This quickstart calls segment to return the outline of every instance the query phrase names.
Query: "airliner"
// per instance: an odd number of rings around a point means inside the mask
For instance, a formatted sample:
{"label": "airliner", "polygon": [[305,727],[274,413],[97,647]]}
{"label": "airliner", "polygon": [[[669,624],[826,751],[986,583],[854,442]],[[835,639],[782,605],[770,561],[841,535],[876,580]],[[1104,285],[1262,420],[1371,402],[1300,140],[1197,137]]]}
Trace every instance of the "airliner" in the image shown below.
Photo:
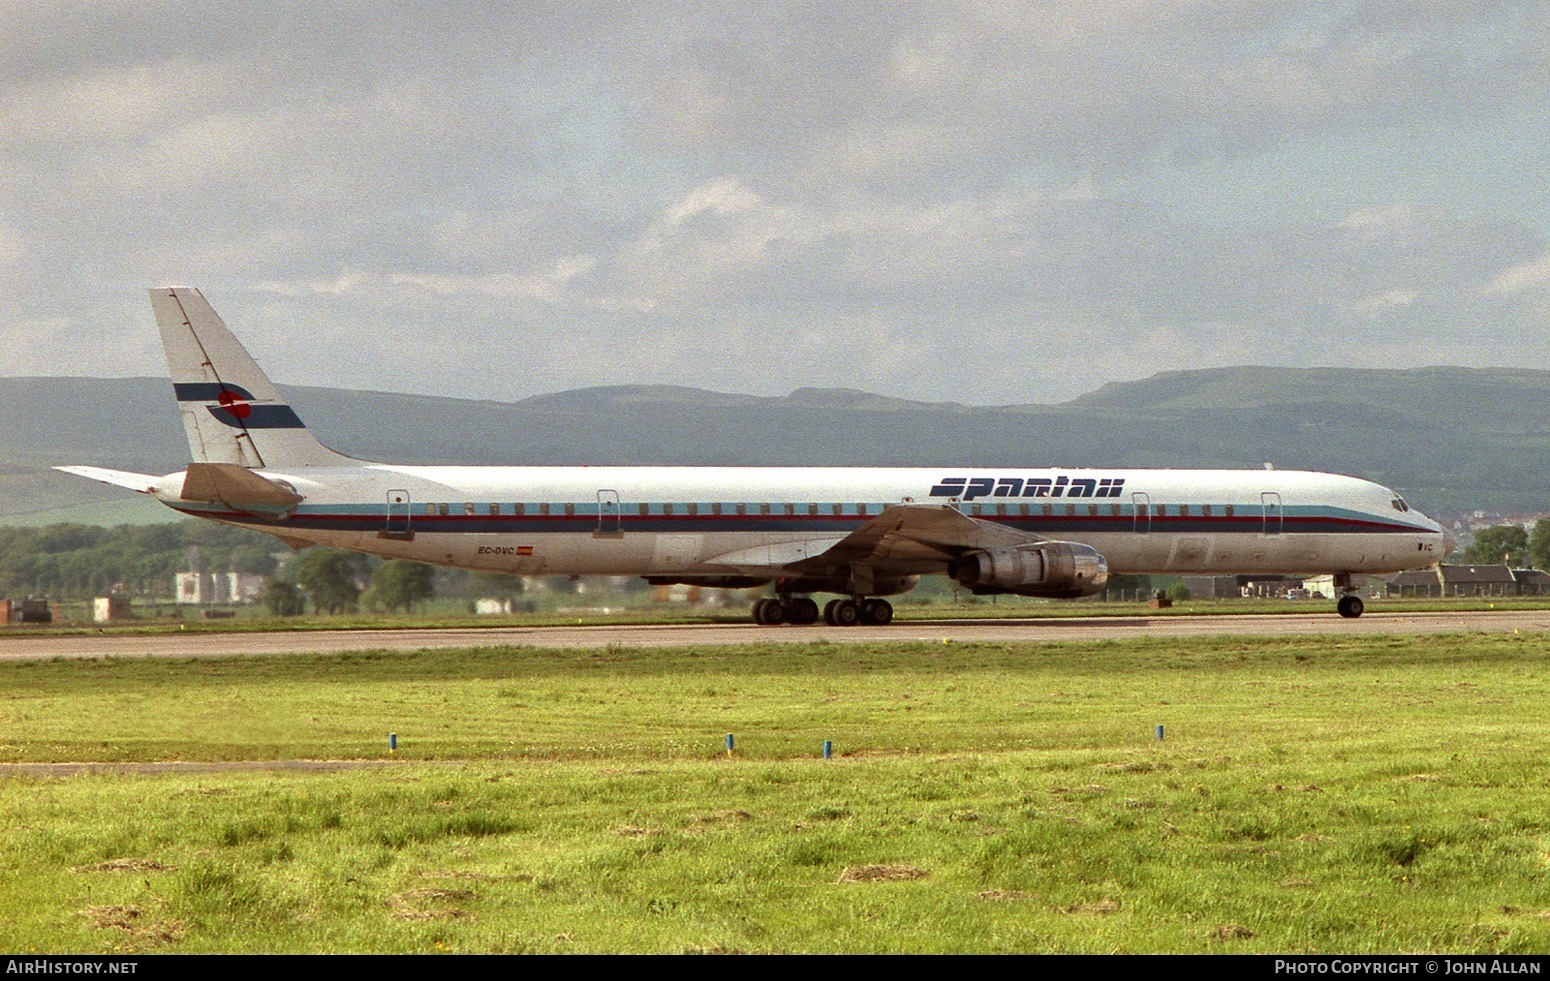
{"label": "airliner", "polygon": [[[1111,574],[1333,574],[1339,615],[1358,618],[1364,609],[1351,577],[1430,567],[1454,549],[1451,536],[1394,492],[1371,481],[1326,473],[1273,470],[1156,470],[1113,468],[898,468],[407,466],[361,461],[332,451],[315,438],[198,290],[168,287],[150,293],[193,460],[185,470],[162,477],[84,466],[57,469],[153,496],[181,514],[262,530],[297,548],[320,544],[398,559],[510,574],[640,576],[652,583],[771,589],[751,610],[759,624],[884,625],[894,617],[887,597],[907,593],[924,575],[946,575],[974,593],[1075,599],[1100,593]],[[813,594],[835,594],[820,611]]]}

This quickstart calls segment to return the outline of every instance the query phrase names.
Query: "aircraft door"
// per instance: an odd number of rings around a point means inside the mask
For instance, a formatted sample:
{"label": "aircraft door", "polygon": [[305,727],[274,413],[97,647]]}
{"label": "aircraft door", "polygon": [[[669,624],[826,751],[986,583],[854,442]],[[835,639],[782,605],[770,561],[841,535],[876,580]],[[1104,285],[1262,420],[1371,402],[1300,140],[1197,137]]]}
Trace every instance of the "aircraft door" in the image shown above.
{"label": "aircraft door", "polygon": [[1261,492],[1263,523],[1263,534],[1268,535],[1277,535],[1281,533],[1283,528],[1283,510],[1281,496],[1275,492]]}
{"label": "aircraft door", "polygon": [[1139,534],[1148,533],[1151,529],[1151,512],[1149,494],[1142,492],[1133,492],[1132,495],[1134,516],[1133,521],[1133,532]]}
{"label": "aircraft door", "polygon": [[383,537],[398,538],[411,538],[410,524],[411,494],[405,489],[389,490],[386,495],[386,524],[382,533]]}
{"label": "aircraft door", "polygon": [[595,537],[622,537],[620,501],[618,491],[601,488],[597,493],[598,513],[598,522]]}

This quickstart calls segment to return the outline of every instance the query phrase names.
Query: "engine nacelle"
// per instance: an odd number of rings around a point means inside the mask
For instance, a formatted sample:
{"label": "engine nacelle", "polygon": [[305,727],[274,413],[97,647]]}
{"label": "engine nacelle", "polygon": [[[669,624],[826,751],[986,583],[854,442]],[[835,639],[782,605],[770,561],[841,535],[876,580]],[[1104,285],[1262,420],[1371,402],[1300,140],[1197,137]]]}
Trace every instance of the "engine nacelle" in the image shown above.
{"label": "engine nacelle", "polygon": [[1094,595],[1104,588],[1108,574],[1106,559],[1094,549],[1084,544],[1065,542],[1042,542],[1023,546],[967,552],[950,565],[949,574],[961,584],[979,593],[1003,592],[1035,597],[1058,598],[1074,598]]}

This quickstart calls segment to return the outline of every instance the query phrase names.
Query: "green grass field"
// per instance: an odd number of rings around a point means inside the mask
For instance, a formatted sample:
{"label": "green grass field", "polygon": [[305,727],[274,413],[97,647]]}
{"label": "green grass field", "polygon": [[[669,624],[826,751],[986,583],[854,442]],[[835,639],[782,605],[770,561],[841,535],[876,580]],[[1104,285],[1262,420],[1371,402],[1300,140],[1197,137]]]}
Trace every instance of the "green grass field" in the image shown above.
{"label": "green grass field", "polygon": [[735,648],[462,651],[170,661],[13,662],[0,664],[0,761],[325,760],[381,761],[349,770],[15,776],[0,781],[0,948],[19,951],[1512,951],[1550,951],[1550,641],[1540,635],[1464,637],[1158,641],[1033,645],[764,645]]}

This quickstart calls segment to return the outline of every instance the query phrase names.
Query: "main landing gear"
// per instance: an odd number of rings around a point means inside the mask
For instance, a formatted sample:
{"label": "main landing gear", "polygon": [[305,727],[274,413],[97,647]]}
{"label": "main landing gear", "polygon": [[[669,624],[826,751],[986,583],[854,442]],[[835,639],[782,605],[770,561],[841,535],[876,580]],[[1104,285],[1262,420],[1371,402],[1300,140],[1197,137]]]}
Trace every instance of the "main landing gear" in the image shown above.
{"label": "main landing gear", "polygon": [[[822,612],[825,623],[832,626],[887,625],[893,618],[893,606],[885,600],[877,598],[863,599],[836,599],[827,603]],[[808,625],[816,623],[820,610],[814,600],[804,597],[776,597],[756,599],[752,610],[754,622],[761,625],[777,625],[781,623]]]}
{"label": "main landing gear", "polygon": [[815,601],[807,597],[778,598],[762,598],[754,602],[752,613],[754,622],[761,625],[777,625],[784,622],[800,625],[809,625],[818,621],[819,609]]}
{"label": "main landing gear", "polygon": [[825,622],[833,626],[878,625],[888,625],[893,619],[893,607],[888,601],[878,598],[869,599],[836,599],[826,604],[824,612]]}
{"label": "main landing gear", "polygon": [[1341,593],[1340,597],[1337,603],[1337,610],[1340,616],[1346,618],[1357,618],[1361,616],[1364,610],[1364,602],[1351,584],[1351,573],[1338,573],[1333,576],[1335,589]]}
{"label": "main landing gear", "polygon": [[1356,618],[1361,616],[1364,610],[1364,604],[1360,596],[1353,594],[1348,594],[1341,597],[1337,604],[1337,610],[1340,616],[1347,618]]}

